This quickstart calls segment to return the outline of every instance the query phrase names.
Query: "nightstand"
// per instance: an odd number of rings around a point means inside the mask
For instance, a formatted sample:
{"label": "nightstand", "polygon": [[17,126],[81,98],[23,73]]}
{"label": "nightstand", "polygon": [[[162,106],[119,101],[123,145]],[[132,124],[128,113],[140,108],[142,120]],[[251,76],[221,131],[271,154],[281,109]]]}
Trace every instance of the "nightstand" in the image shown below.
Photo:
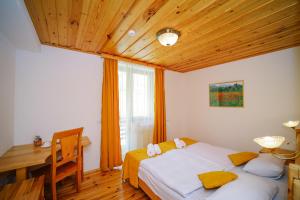
{"label": "nightstand", "polygon": [[[263,148],[258,152],[261,153],[270,153],[285,154],[290,154],[294,152],[295,151],[280,148],[272,149]],[[295,161],[295,159],[289,159],[291,160],[286,160],[286,164],[288,165],[290,163],[294,163]]]}
{"label": "nightstand", "polygon": [[294,164],[289,164],[288,179],[288,199],[291,200],[299,200],[300,198],[300,165]]}

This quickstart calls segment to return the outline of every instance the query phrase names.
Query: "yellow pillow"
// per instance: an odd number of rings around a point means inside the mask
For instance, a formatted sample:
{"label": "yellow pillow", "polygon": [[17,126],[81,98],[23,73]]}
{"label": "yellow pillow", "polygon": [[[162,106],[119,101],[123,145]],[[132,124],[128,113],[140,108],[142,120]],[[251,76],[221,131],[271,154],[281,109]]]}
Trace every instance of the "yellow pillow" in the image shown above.
{"label": "yellow pillow", "polygon": [[219,171],[211,171],[213,172],[202,173],[204,174],[199,174],[198,177],[201,181],[205,189],[211,189],[219,187],[225,184],[234,180],[238,177],[237,175],[231,172]]}
{"label": "yellow pillow", "polygon": [[243,164],[259,156],[257,155],[259,154],[252,152],[239,152],[241,153],[237,153],[228,155],[229,158],[235,166],[238,166]]}

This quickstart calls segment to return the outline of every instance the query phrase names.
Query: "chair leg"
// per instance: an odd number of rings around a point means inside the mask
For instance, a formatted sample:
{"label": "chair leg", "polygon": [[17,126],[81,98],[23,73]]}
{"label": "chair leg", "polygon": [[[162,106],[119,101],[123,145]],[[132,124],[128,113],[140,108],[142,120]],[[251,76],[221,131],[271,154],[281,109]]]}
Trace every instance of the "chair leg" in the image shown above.
{"label": "chair leg", "polygon": [[56,192],[56,182],[54,181],[53,180],[51,184],[52,186],[52,200],[56,200],[57,199]]}
{"label": "chair leg", "polygon": [[80,178],[81,174],[81,171],[77,171],[76,174],[76,191],[79,192],[80,191],[80,187],[81,177]]}

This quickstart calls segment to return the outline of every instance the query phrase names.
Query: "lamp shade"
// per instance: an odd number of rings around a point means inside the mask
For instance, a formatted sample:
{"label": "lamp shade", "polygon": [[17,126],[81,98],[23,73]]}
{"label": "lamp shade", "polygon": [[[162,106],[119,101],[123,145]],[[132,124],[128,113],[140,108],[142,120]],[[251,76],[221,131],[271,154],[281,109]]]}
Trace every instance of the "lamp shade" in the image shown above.
{"label": "lamp shade", "polygon": [[290,128],[294,128],[298,126],[299,125],[299,121],[290,121],[283,123],[283,125]]}
{"label": "lamp shade", "polygon": [[161,30],[157,33],[157,38],[160,43],[164,46],[170,46],[174,45],[177,41],[180,35],[180,32],[179,32],[175,30],[170,28],[166,28]]}
{"label": "lamp shade", "polygon": [[276,148],[280,147],[285,140],[286,139],[282,136],[267,136],[263,137],[255,138],[254,141],[255,142],[261,146],[265,148]]}

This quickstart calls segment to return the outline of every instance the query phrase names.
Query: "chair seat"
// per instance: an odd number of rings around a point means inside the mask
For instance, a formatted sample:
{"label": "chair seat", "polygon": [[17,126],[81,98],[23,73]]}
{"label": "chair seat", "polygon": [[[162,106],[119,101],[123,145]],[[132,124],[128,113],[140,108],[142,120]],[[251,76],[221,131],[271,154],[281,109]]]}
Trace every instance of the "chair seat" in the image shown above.
{"label": "chair seat", "polygon": [[[57,174],[57,178],[56,182],[58,182],[64,178],[65,177],[74,174],[76,171],[77,166],[75,162],[70,162],[58,167],[56,172]],[[32,176],[34,177],[38,177],[44,175],[45,175],[46,179],[45,181],[46,183],[50,183],[51,178],[51,167],[52,166],[48,165],[40,168],[31,172]]]}
{"label": "chair seat", "polygon": [[58,182],[66,177],[71,175],[75,173],[77,169],[77,164],[74,162],[69,162],[57,168],[56,173],[56,182]]}

